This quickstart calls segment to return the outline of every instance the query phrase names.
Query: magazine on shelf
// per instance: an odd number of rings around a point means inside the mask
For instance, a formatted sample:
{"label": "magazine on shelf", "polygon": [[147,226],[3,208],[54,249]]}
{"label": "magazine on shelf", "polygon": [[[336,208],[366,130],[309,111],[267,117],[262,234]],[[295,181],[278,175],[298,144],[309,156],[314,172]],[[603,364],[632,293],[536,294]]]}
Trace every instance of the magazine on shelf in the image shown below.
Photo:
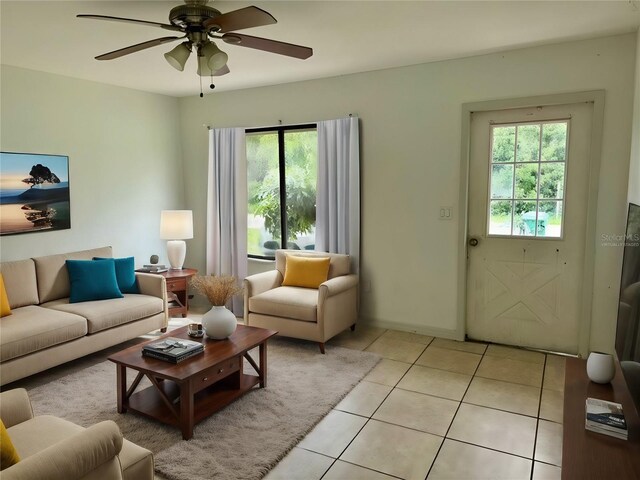
{"label": "magazine on shelf", "polygon": [[587,398],[586,403],[586,411],[585,428],[588,430],[613,436],[627,440],[628,435],[627,426],[622,406],[621,404],[593,398]]}
{"label": "magazine on shelf", "polygon": [[185,359],[202,352],[204,348],[200,342],[169,337],[164,340],[145,345],[142,349],[142,355],[177,363]]}

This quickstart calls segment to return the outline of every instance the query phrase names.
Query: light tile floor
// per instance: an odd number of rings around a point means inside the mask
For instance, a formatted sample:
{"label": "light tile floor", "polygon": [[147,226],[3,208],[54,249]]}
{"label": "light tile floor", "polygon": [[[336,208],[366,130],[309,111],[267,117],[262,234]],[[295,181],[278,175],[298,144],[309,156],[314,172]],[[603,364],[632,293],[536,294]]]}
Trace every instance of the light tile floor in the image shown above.
{"label": "light tile floor", "polygon": [[355,332],[346,331],[328,342],[334,345],[379,353],[384,359],[267,475],[266,480],[322,480],[445,479],[559,479],[561,471],[564,357],[495,345],[467,342],[458,342],[421,335],[359,326]]}

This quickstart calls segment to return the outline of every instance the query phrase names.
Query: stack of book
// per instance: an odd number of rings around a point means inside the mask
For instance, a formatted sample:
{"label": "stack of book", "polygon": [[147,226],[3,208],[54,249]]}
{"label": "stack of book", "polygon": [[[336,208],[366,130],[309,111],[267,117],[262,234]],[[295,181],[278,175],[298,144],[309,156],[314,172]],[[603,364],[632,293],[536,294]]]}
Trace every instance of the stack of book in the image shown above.
{"label": "stack of book", "polygon": [[168,271],[168,267],[164,265],[154,264],[149,264],[147,265],[143,265],[143,267],[136,270],[136,271],[146,273],[160,273]]}
{"label": "stack of book", "polygon": [[178,363],[200,353],[204,350],[203,344],[199,342],[171,337],[161,341],[145,345],[142,349],[142,355],[174,363]]}
{"label": "stack of book", "polygon": [[586,419],[585,428],[588,430],[626,440],[628,439],[628,434],[627,425],[624,416],[622,405],[618,403],[591,398],[587,398],[586,403]]}

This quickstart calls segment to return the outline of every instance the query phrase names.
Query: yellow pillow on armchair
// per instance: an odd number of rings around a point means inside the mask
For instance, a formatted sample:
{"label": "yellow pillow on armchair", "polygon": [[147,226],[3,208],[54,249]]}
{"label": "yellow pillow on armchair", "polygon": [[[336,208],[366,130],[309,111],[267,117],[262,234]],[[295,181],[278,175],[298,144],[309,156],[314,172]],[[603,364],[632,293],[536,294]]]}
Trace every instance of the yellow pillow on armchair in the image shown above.
{"label": "yellow pillow on armchair", "polygon": [[19,462],[20,458],[13,444],[12,443],[7,430],[4,424],[0,419],[0,470],[3,470]]}
{"label": "yellow pillow on armchair", "polygon": [[4,317],[11,314],[10,304],[9,303],[4,284],[4,280],[2,275],[0,272],[0,317]]}
{"label": "yellow pillow on armchair", "polygon": [[286,260],[284,280],[282,286],[292,286],[317,289],[321,284],[327,280],[330,263],[330,257],[312,257],[292,255],[287,255]]}

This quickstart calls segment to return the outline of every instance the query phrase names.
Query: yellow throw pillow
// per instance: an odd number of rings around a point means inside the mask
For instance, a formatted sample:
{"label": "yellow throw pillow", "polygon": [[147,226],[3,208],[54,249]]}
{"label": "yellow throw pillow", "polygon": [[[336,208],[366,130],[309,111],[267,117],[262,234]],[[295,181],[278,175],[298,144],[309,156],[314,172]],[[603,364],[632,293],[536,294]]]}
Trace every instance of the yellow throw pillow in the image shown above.
{"label": "yellow throw pillow", "polygon": [[4,317],[10,315],[11,311],[6,291],[2,274],[0,272],[0,317]]}
{"label": "yellow throw pillow", "polygon": [[19,462],[20,458],[13,444],[12,443],[7,430],[4,424],[0,419],[0,470],[3,470]]}
{"label": "yellow throw pillow", "polygon": [[330,257],[311,257],[292,255],[287,255],[286,260],[285,272],[283,286],[292,286],[317,289],[319,285],[327,280],[330,263]]}

